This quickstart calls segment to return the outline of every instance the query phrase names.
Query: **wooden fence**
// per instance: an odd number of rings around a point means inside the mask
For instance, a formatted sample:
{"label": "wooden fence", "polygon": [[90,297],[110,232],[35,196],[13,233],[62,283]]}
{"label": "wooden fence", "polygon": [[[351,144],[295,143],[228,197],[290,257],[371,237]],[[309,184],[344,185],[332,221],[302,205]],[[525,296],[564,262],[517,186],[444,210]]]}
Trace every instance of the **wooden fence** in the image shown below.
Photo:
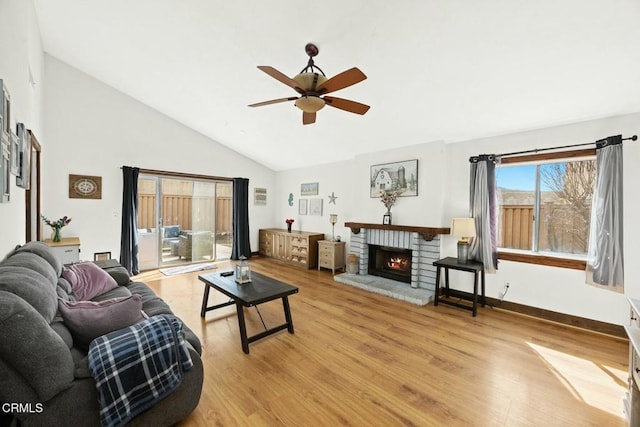
{"label": "wooden fence", "polygon": [[[166,195],[162,197],[163,226],[172,225],[180,225],[182,230],[215,230],[217,235],[232,233],[232,202],[231,197],[196,197],[181,195]],[[138,228],[155,228],[155,195],[138,195]],[[196,214],[194,219],[194,211]]]}
{"label": "wooden fence", "polygon": [[[577,254],[583,254],[587,252],[587,240],[589,228],[588,220],[584,218],[569,205],[549,204],[542,204],[540,214],[541,220],[538,243],[539,250]],[[498,247],[528,250],[532,250],[533,226],[533,205],[502,205],[499,218],[500,230],[498,242]]]}

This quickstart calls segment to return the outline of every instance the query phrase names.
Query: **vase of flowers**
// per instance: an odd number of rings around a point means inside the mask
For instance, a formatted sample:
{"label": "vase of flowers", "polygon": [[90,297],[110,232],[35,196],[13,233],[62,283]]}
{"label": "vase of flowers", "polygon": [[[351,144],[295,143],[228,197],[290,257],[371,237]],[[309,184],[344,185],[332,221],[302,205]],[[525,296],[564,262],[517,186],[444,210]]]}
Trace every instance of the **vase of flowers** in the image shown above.
{"label": "vase of flowers", "polygon": [[52,228],[52,232],[51,237],[52,242],[61,242],[61,229],[67,225],[71,222],[71,218],[66,216],[56,221],[51,221],[42,214],[42,219],[44,223]]}
{"label": "vase of flowers", "polygon": [[387,211],[383,217],[383,224],[390,225],[391,223],[391,208],[394,204],[402,192],[400,191],[381,191],[379,196],[381,201],[387,209]]}
{"label": "vase of flowers", "polygon": [[290,234],[292,229],[292,225],[295,221],[294,219],[290,218],[289,218],[285,220],[285,221],[287,225],[287,230]]}

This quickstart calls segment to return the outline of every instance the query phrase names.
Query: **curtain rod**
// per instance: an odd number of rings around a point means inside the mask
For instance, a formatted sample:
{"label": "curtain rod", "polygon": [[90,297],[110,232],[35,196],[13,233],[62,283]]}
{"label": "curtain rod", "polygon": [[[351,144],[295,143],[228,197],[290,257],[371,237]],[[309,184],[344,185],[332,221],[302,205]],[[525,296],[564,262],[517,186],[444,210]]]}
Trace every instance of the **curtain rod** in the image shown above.
{"label": "curtain rod", "polygon": [[[483,156],[487,156],[491,158],[495,158],[509,156],[524,154],[535,153],[544,151],[548,151],[574,147],[585,146],[602,143],[607,141],[608,138],[604,138],[604,139],[593,142],[561,146],[545,148],[527,150],[515,152],[506,153],[491,155],[473,156],[469,158],[469,162],[477,162],[478,158]],[[621,138],[621,141],[629,140],[636,141],[638,138],[637,134],[627,138]],[[608,145],[606,143],[602,146]]]}
{"label": "curtain rod", "polygon": [[[182,178],[199,179],[221,181],[225,181],[232,182],[233,178],[214,176],[197,174],[176,172],[157,170],[150,169],[138,168],[140,174],[150,174],[154,175],[170,177],[175,178]],[[126,166],[121,166],[120,168],[121,170]]]}

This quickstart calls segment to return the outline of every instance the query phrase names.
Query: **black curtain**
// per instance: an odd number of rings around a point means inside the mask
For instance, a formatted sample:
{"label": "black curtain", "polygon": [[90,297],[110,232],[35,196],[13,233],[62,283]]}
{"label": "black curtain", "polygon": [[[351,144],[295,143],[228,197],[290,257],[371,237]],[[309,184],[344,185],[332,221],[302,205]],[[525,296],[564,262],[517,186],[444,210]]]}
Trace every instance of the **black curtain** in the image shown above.
{"label": "black curtain", "polygon": [[243,178],[233,178],[233,238],[231,259],[236,260],[243,256],[247,258],[251,258],[248,205],[249,201],[249,179]]}
{"label": "black curtain", "polygon": [[120,264],[126,268],[132,276],[139,273],[138,262],[137,214],[138,210],[138,182],[139,168],[123,166],[123,189],[122,212],[121,237],[120,260]]}

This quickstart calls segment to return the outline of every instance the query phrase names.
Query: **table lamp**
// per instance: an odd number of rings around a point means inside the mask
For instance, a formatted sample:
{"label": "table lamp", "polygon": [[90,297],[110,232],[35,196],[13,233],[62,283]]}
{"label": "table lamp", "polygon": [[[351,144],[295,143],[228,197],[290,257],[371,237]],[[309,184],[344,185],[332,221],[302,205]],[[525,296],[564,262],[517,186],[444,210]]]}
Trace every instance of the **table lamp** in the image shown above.
{"label": "table lamp", "polygon": [[335,237],[334,233],[335,229],[335,225],[337,222],[337,214],[330,214],[329,218],[330,222],[332,225],[332,236],[331,241],[335,241]]}
{"label": "table lamp", "polygon": [[476,236],[475,222],[474,218],[454,218],[452,221],[450,232],[452,236],[460,237],[457,248],[458,263],[467,263],[469,254],[469,243],[472,238]]}

